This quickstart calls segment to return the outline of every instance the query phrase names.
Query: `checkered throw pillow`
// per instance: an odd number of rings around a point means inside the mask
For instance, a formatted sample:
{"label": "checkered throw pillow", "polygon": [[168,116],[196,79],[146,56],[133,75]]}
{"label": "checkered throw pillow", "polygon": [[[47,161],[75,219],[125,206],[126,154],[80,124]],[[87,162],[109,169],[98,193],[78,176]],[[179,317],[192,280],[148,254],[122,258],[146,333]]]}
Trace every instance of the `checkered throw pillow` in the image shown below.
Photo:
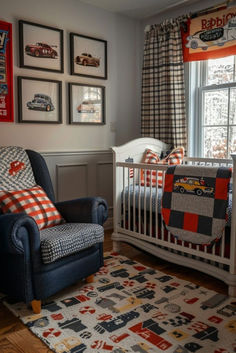
{"label": "checkered throw pillow", "polygon": [[[168,156],[161,160],[160,159],[159,155],[155,152],[149,149],[146,152],[145,158],[143,163],[151,164],[172,165],[178,165],[182,163],[184,156],[184,148],[182,147],[178,147],[171,151],[171,152]],[[150,186],[150,183],[154,188],[156,185],[158,182],[158,186],[162,187],[163,179],[163,172],[159,172],[146,170],[146,186]],[[141,174],[141,185],[144,186],[145,173],[142,169]]]}
{"label": "checkered throw pillow", "polygon": [[60,214],[52,203],[48,198],[45,192],[41,187],[36,185],[30,189],[17,190],[11,191],[0,191],[0,206],[3,213],[19,213],[23,212],[30,216],[34,219],[38,226],[39,230],[57,225],[64,223],[64,220]]}
{"label": "checkered throw pillow", "polygon": [[197,244],[207,245],[221,237],[226,223],[226,217],[227,213],[229,184],[231,176],[231,169],[226,167],[187,166],[171,166],[167,168],[165,179],[164,192],[162,198],[162,216],[168,230],[179,239]]}

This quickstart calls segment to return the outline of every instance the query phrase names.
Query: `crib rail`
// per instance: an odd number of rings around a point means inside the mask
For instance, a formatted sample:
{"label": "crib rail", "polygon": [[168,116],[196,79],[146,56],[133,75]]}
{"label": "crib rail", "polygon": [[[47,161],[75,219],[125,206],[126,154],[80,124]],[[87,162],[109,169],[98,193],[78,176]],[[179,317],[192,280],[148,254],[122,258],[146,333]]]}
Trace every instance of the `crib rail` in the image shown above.
{"label": "crib rail", "polygon": [[[116,174],[115,178],[116,184],[116,190],[114,196],[116,200],[114,214],[115,212],[115,232],[125,234],[135,239],[151,243],[161,248],[167,248],[176,253],[180,252],[186,256],[194,256],[203,260],[215,262],[221,267],[226,265],[235,272],[235,262],[232,266],[232,250],[230,257],[228,249],[235,245],[235,230],[233,238],[226,235],[225,230],[220,241],[215,243],[210,247],[192,244],[185,241],[178,240],[166,230],[163,224],[161,213],[161,197],[163,190],[165,174],[168,165],[157,165],[138,163],[116,162]],[[220,166],[233,166],[233,160],[223,160],[196,158],[185,158],[183,163],[193,165]],[[157,183],[148,182],[148,175],[157,179]],[[163,187],[158,187],[158,181]],[[233,255],[235,258],[235,250]]]}

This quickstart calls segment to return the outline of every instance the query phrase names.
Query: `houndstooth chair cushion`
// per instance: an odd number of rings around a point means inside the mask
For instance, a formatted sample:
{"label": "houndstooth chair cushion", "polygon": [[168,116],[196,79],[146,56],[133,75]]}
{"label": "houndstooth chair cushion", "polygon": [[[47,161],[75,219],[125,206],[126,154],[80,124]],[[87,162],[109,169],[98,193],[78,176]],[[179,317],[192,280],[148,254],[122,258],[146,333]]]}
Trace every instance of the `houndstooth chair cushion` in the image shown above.
{"label": "houndstooth chair cushion", "polygon": [[67,223],[61,225],[55,226],[51,228],[47,228],[40,231],[41,250],[41,254],[43,263],[47,264],[55,261],[56,260],[75,253],[79,251],[87,248],[97,243],[103,242],[104,238],[104,230],[102,226],[96,224],[80,223]]}

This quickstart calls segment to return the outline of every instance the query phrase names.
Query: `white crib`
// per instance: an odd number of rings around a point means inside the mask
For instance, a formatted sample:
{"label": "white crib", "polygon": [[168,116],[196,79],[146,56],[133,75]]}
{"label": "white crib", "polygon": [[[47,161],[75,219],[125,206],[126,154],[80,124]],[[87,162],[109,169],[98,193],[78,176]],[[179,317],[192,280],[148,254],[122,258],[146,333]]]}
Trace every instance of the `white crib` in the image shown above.
{"label": "white crib", "polygon": [[[113,243],[113,250],[119,252],[120,248],[120,242],[124,241],[168,261],[190,267],[206,273],[224,281],[229,287],[229,295],[236,296],[236,223],[235,219],[236,203],[236,173],[233,173],[232,182],[232,205],[231,222],[230,226],[226,228],[220,241],[213,244],[211,248],[193,244],[178,240],[169,233],[165,228],[162,221],[160,212],[161,202],[160,188],[151,186],[146,186],[146,180],[141,188],[141,170],[144,170],[144,176],[147,170],[162,172],[163,184],[164,185],[165,172],[168,166],[163,165],[145,164],[141,163],[145,150],[148,148],[155,151],[165,150],[168,146],[161,141],[151,138],[139,138],[121,146],[112,148],[113,152],[114,204],[114,231],[112,235]],[[232,159],[226,160],[198,158],[184,158],[183,164],[218,166],[229,166],[236,170],[236,154],[233,154]],[[133,177],[130,177],[132,172]]]}

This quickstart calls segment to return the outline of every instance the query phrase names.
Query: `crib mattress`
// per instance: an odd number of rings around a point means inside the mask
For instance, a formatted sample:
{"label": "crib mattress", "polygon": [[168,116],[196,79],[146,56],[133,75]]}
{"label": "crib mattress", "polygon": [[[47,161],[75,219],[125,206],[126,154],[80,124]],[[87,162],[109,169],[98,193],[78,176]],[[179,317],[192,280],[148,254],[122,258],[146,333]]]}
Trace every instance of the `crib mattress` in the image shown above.
{"label": "crib mattress", "polygon": [[[146,209],[147,212],[150,212],[151,209],[154,214],[156,211],[156,205],[158,209],[158,213],[162,213],[161,212],[162,188],[151,187],[146,187],[137,185],[133,186],[132,184],[130,187],[126,187],[124,196],[125,198],[125,206],[127,211],[129,204],[132,208],[134,203],[136,208],[138,208],[140,204],[141,211],[142,210]],[[227,211],[227,219],[226,226],[230,226],[231,222],[232,208],[232,192],[229,192],[228,206]],[[122,204],[123,202],[123,191],[121,196]]]}

